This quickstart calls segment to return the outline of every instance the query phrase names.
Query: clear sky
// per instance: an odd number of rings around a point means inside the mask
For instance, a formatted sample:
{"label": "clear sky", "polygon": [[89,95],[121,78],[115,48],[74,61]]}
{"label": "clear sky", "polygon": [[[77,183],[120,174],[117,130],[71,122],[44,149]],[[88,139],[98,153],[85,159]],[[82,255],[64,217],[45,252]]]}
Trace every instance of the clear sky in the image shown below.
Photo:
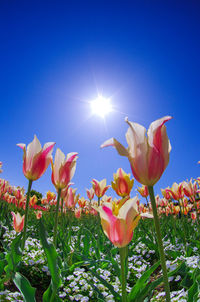
{"label": "clear sky", "polygon": [[[0,121],[1,137],[0,159],[3,163],[2,178],[9,180],[10,184],[27,187],[28,182],[22,171],[22,150],[15,145],[19,143],[30,144],[35,133],[42,144],[52,141],[56,142],[53,155],[58,147],[66,154],[70,152],[78,152],[77,168],[73,181],[80,194],[86,197],[85,188],[90,188],[92,178],[99,180],[106,178],[109,184],[116,170],[121,167],[129,174],[131,170],[127,158],[120,157],[114,148],[100,149],[100,145],[110,137],[114,137],[127,146],[125,136],[128,126],[123,120],[127,116],[132,121],[148,127],[151,122],[166,115],[172,115],[173,119],[166,124],[168,134],[172,147],[169,165],[156,186],[156,191],[181,181],[200,176],[200,167],[197,163],[200,158],[199,119],[200,109],[200,76],[200,1],[44,1],[6,1],[0,0],[0,91],[1,117]],[[96,98],[98,93],[111,98],[115,110],[103,119],[96,115],[91,115],[91,109],[88,102]],[[44,176],[33,183],[33,188],[43,193],[49,190],[55,191],[50,179],[51,171],[50,166]],[[107,195],[117,196],[110,189]],[[139,185],[135,182],[134,189]]]}

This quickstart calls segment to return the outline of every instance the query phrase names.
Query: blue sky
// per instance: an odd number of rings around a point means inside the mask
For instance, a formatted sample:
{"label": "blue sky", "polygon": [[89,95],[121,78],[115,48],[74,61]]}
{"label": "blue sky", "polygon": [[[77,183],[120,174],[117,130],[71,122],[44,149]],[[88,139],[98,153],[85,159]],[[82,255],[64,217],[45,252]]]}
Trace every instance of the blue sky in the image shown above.
{"label": "blue sky", "polygon": [[[0,159],[3,163],[2,178],[9,180],[10,184],[27,187],[28,182],[22,172],[22,150],[15,145],[19,143],[30,144],[35,133],[43,146],[45,142],[56,141],[53,156],[58,146],[65,154],[78,151],[77,169],[73,181],[81,196],[86,196],[84,188],[90,188],[92,178],[99,180],[107,178],[109,184],[117,168],[121,167],[128,173],[132,173],[127,159],[119,156],[114,148],[100,149],[100,145],[110,137],[115,137],[126,146],[125,134],[128,128],[124,120],[127,115],[130,121],[143,124],[147,128],[152,121],[167,115],[172,115],[173,119],[166,124],[168,134],[172,147],[169,165],[155,188],[157,193],[161,189],[176,182],[200,176],[200,167],[197,163],[200,158],[199,128],[200,100],[199,80],[200,60],[200,21],[199,14],[200,6],[199,1],[138,1],[37,1],[0,1],[0,34],[1,38],[0,55],[0,64],[1,142]],[[104,121],[100,116],[92,116],[88,101],[95,99],[98,93],[111,98],[115,111],[107,115]],[[33,183],[33,188],[43,193],[49,190],[55,191],[50,179],[51,171],[50,166],[44,176]],[[109,189],[108,195],[116,195]],[[135,182],[134,189],[139,185]]]}

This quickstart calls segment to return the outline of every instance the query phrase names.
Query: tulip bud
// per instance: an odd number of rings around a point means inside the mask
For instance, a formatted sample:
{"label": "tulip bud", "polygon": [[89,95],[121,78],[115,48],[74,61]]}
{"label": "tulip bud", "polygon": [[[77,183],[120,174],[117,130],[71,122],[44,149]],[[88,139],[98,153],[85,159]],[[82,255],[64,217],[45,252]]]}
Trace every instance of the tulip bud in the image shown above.
{"label": "tulip bud", "polygon": [[118,195],[122,197],[129,196],[132,188],[133,186],[134,180],[132,179],[131,181],[130,177],[130,174],[126,174],[121,167],[117,171],[117,173],[113,175],[114,180],[115,181],[111,182],[113,190],[118,194],[116,195]]}

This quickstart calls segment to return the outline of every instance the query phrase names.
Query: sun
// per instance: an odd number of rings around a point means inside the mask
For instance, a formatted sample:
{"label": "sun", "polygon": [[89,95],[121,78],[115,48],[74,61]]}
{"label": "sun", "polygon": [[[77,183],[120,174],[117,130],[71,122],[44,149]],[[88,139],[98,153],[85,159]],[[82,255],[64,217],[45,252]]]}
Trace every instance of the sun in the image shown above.
{"label": "sun", "polygon": [[101,95],[99,95],[95,100],[91,101],[90,105],[91,103],[92,114],[96,114],[104,118],[105,115],[112,111],[112,106],[109,98],[105,98]]}

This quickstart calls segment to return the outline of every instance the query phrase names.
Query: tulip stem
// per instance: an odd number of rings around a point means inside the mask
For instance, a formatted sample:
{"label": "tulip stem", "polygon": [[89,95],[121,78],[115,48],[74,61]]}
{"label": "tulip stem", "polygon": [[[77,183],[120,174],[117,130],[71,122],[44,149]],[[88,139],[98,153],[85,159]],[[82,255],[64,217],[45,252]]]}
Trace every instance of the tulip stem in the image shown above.
{"label": "tulip stem", "polygon": [[64,198],[61,198],[61,213],[62,227],[64,223],[63,210]]}
{"label": "tulip stem", "polygon": [[58,220],[59,204],[61,193],[61,189],[58,189],[57,200],[56,206],[55,221],[54,227],[53,242],[55,247],[56,247],[57,239],[57,234]]}
{"label": "tulip stem", "polygon": [[22,242],[22,251],[24,250],[26,238],[27,226],[28,218],[29,204],[30,194],[32,183],[34,181],[30,180],[29,179],[28,188],[26,199],[25,212],[24,228]]}
{"label": "tulip stem", "polygon": [[126,264],[127,250],[127,246],[124,247],[120,248],[119,249],[120,256],[121,270],[121,277],[122,293],[122,302],[127,302],[127,298],[126,285]]}
{"label": "tulip stem", "polygon": [[159,250],[160,256],[161,264],[163,275],[164,285],[166,296],[166,301],[169,302],[170,302],[170,289],[168,280],[166,264],[164,251],[162,239],[161,235],[159,218],[157,212],[156,204],[155,199],[154,193],[153,186],[148,186],[148,189],[152,207],[154,217],[154,221],[156,232],[158,243]]}
{"label": "tulip stem", "polygon": [[100,197],[98,197],[98,208],[100,205]]}

